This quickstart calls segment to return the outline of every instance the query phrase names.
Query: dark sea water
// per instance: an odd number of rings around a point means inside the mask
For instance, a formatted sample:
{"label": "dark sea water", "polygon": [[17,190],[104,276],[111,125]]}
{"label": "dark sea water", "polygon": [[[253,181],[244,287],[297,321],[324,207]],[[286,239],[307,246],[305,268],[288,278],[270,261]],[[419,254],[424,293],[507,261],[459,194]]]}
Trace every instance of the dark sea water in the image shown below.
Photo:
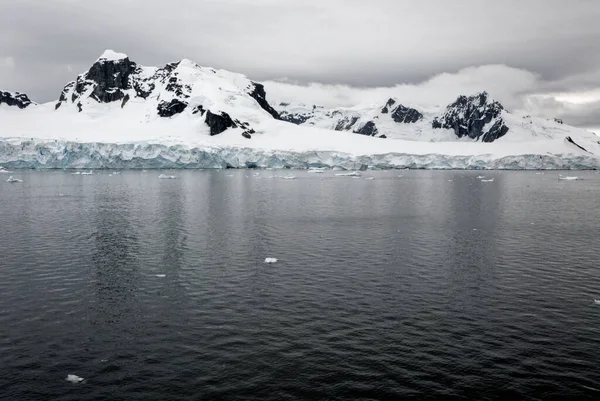
{"label": "dark sea water", "polygon": [[[452,399],[600,399],[600,305],[593,301],[600,298],[600,176],[595,172],[576,172],[584,181],[558,181],[558,173],[403,171],[365,172],[362,178],[278,171],[169,172],[179,179],[158,180],[159,172],[126,171],[119,175],[74,176],[68,172],[18,172],[22,184],[8,184],[4,173],[0,177],[0,400],[323,400]],[[70,373],[86,379],[75,385],[65,380]],[[280,259],[276,265],[264,264],[266,256]],[[495,182],[480,182],[479,174],[495,178]],[[295,181],[273,176],[296,175]]]}

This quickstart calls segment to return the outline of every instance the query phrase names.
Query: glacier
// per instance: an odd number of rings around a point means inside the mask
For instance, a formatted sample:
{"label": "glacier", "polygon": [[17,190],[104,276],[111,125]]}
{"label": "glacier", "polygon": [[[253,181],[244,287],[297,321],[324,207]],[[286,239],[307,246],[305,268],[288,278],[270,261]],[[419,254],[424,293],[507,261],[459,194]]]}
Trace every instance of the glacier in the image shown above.
{"label": "glacier", "polygon": [[0,140],[0,165],[13,169],[197,169],[251,168],[272,169],[299,169],[322,168],[352,171],[370,169],[470,169],[559,170],[600,169],[600,158],[593,155],[578,155],[528,154],[499,157],[492,154],[472,155],[418,154],[399,153],[395,152],[367,155],[358,155],[335,151],[282,151],[226,146],[217,147],[174,145],[155,143],[126,143],[120,144],[96,142],[80,142],[53,140],[5,140]]}

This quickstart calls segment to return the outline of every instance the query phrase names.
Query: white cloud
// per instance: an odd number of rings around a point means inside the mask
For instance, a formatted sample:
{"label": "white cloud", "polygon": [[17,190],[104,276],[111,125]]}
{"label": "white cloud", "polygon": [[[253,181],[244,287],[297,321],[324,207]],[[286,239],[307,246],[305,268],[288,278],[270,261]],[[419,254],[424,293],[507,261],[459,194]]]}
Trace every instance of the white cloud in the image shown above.
{"label": "white cloud", "polygon": [[360,88],[343,85],[336,85],[317,83],[313,83],[306,85],[298,85],[285,80],[265,82],[269,98],[276,103],[283,101],[322,105],[326,107],[349,107],[361,104],[376,104],[381,105],[390,97],[398,98],[400,102],[409,105],[433,106],[446,105],[454,100],[458,95],[469,95],[486,90],[509,109],[520,109],[523,105],[523,94],[535,88],[538,84],[540,79],[538,75],[528,71],[501,65],[487,65],[483,66],[466,68],[454,73],[445,73],[437,75],[421,83],[415,84],[400,84],[388,87]]}

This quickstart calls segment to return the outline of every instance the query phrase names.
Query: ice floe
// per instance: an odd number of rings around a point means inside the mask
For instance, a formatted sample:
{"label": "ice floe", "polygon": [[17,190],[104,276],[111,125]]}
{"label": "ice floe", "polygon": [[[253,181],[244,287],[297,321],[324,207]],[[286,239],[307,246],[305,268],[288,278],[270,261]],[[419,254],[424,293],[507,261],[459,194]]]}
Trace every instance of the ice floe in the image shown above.
{"label": "ice floe", "polygon": [[66,380],[72,383],[80,383],[85,380],[84,379],[84,378],[72,374],[68,374],[65,380]]}
{"label": "ice floe", "polygon": [[265,263],[269,264],[273,264],[278,262],[278,259],[276,258],[266,258],[265,261]]}
{"label": "ice floe", "polygon": [[9,176],[9,178],[7,180],[8,183],[21,183],[24,182],[20,179],[12,177],[14,176]]}
{"label": "ice floe", "polygon": [[360,177],[361,175],[359,172],[355,171],[354,172],[342,173],[338,173],[334,174],[337,176],[344,177]]}

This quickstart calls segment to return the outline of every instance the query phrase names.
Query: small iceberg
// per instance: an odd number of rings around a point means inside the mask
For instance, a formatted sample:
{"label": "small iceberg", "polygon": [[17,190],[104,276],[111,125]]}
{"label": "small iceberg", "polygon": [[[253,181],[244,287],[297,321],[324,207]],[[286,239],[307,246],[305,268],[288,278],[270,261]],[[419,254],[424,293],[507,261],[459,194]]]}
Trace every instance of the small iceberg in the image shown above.
{"label": "small iceberg", "polygon": [[366,177],[365,180],[374,180],[374,177]]}
{"label": "small iceberg", "polygon": [[178,177],[170,175],[160,174],[158,178],[161,179],[175,179]]}
{"label": "small iceberg", "polygon": [[81,175],[91,175],[95,174],[93,172],[93,170],[88,171],[90,172],[81,172]]}
{"label": "small iceberg", "polygon": [[325,172],[324,170],[318,169],[310,169],[306,172],[310,173],[314,173],[321,174]]}
{"label": "small iceberg", "polygon": [[279,178],[288,180],[292,180],[296,179],[296,176],[282,176]]}
{"label": "small iceberg", "polygon": [[155,277],[160,278],[165,278],[166,276],[166,274],[156,274]]}
{"label": "small iceberg", "polygon": [[77,172],[70,173],[73,175],[81,175],[81,172],[77,171]]}
{"label": "small iceberg", "polygon": [[481,175],[476,178],[478,179],[484,179],[487,177],[483,176],[481,176]]}
{"label": "small iceberg", "polygon": [[122,173],[120,172],[114,171],[116,172],[112,172],[112,175],[119,175]]}
{"label": "small iceberg", "polygon": [[4,168],[0,168],[0,173],[5,174],[9,174],[14,172],[6,170]]}
{"label": "small iceberg", "polygon": [[559,177],[559,180],[565,180],[569,181],[576,180],[582,180],[578,177],[574,176],[568,176],[562,177],[563,176]]}
{"label": "small iceberg", "polygon": [[595,298],[594,303],[596,304],[600,304],[600,300],[596,300]]}
{"label": "small iceberg", "polygon": [[481,182],[494,182],[495,179],[493,178],[491,179],[482,179]]}
{"label": "small iceberg", "polygon": [[273,264],[278,262],[278,259],[276,258],[266,258],[265,261],[265,263],[269,264]]}
{"label": "small iceberg", "polygon": [[344,173],[340,173],[334,174],[337,176],[354,177],[361,177],[361,174],[359,172],[355,171],[354,172]]}
{"label": "small iceberg", "polygon": [[9,176],[9,178],[7,180],[8,183],[22,183],[23,181],[19,179],[12,177],[14,176]]}
{"label": "small iceberg", "polygon": [[68,374],[65,380],[75,384],[84,381],[84,378],[72,374]]}

